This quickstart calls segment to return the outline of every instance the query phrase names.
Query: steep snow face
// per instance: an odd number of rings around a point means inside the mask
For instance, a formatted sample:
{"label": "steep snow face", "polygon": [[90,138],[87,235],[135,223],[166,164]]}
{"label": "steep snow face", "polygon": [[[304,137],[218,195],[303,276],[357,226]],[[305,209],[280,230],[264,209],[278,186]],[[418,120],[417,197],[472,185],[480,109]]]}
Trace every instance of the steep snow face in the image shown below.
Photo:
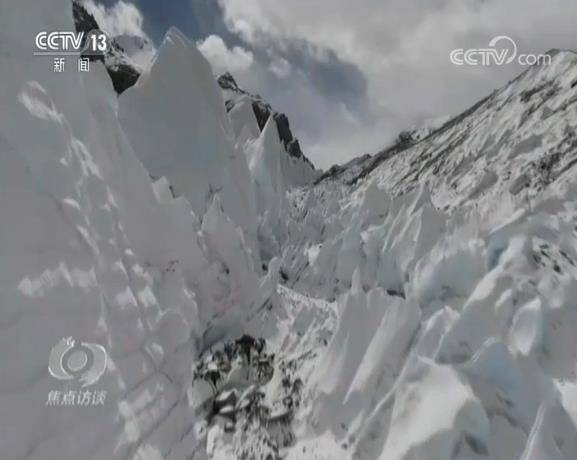
{"label": "steep snow face", "polygon": [[[118,121],[118,100],[103,64],[93,62],[90,73],[77,73],[75,67],[64,73],[52,73],[51,61],[31,55],[30,37],[43,30],[73,30],[72,8],[69,0],[18,1],[1,0],[0,7],[0,245],[0,435],[1,457],[8,459],[76,460],[81,459],[184,459],[197,449],[196,416],[188,407],[186,392],[191,380],[191,369],[208,324],[238,324],[258,297],[260,284],[242,230],[223,212],[216,195],[207,203],[192,196],[193,207],[184,196],[175,197],[166,178],[153,183]],[[102,345],[109,355],[103,377],[87,390],[106,393],[97,405],[79,403],[80,392],[85,390],[78,379],[58,380],[48,372],[50,350],[65,338]],[[200,137],[200,145],[208,149],[222,147],[222,152],[210,150],[237,181],[230,185],[216,166],[208,170],[214,174],[196,184],[204,199],[209,197],[206,189],[213,185],[234,187],[245,219],[251,215],[243,203],[249,199],[240,187],[248,183],[248,166],[240,174],[234,165],[240,155],[226,156],[233,152],[223,127],[217,132],[215,126],[198,118],[174,124],[169,134],[182,142],[191,125],[223,139]],[[215,125],[226,119],[219,93],[212,82],[212,87],[197,88],[207,93],[205,108]],[[191,65],[188,48],[173,31],[158,62],[180,53],[185,67]],[[157,153],[170,155],[179,144],[170,143]],[[150,131],[160,135],[163,129],[151,122]],[[152,71],[150,83],[162,84]],[[221,194],[233,205],[225,189]],[[177,104],[174,113],[184,115]],[[168,88],[176,82],[167,78]]]}
{"label": "steep snow face", "polygon": [[185,196],[198,216],[203,216],[216,193],[220,195],[224,212],[228,215],[244,230],[247,244],[255,254],[257,262],[256,239],[256,210],[254,206],[254,193],[245,156],[242,151],[234,147],[232,130],[224,106],[221,94],[213,78],[209,63],[191,43],[176,29],[171,29],[167,34],[152,64],[141,76],[136,84],[119,97],[119,119],[130,141],[144,165],[154,177],[165,176],[170,182],[176,194]]}
{"label": "steep snow face", "polygon": [[233,107],[228,111],[236,141],[241,145],[245,145],[247,141],[252,141],[256,139],[260,136],[260,130],[253,108],[251,99],[248,96],[240,97]]}
{"label": "steep snow face", "polygon": [[269,119],[262,132],[255,141],[247,143],[245,146],[252,176],[254,178],[257,189],[257,204],[260,215],[266,212],[272,212],[279,208],[278,212],[282,212],[283,203],[286,201],[286,196],[287,188],[285,184],[285,179],[282,166],[282,146],[272,119]]}
{"label": "steep snow face", "polygon": [[247,155],[252,176],[255,184],[257,209],[259,216],[259,227],[258,231],[260,249],[263,260],[268,261],[273,255],[278,254],[283,243],[287,239],[286,218],[288,205],[287,198],[288,187],[286,183],[287,179],[283,167],[288,159],[285,154],[273,119],[269,118],[262,132],[257,139],[246,141],[244,148]]}

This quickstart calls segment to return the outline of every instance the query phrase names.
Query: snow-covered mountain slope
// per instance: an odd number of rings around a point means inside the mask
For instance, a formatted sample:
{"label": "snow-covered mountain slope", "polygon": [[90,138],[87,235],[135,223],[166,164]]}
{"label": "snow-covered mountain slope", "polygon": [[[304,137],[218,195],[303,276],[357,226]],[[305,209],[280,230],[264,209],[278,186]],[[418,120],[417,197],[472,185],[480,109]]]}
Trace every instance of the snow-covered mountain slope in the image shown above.
{"label": "snow-covered mountain slope", "polygon": [[291,191],[288,239],[278,255],[286,284],[301,293],[337,302],[338,321],[329,346],[318,354],[315,371],[304,386],[305,409],[301,409],[297,425],[304,435],[287,454],[287,458],[426,459],[574,459],[577,446],[577,193],[575,129],[577,125],[577,56],[571,52],[553,52],[552,66],[532,68],[503,88],[421,140],[405,139],[374,157],[365,157],[329,171],[311,187]]}
{"label": "snow-covered mountain slope", "polygon": [[433,193],[437,208],[448,209],[468,203],[482,204],[500,199],[501,195],[532,196],[552,183],[563,183],[574,175],[576,141],[575,134],[575,104],[577,100],[577,55],[570,51],[551,51],[552,61],[550,66],[532,67],[505,86],[415,144],[408,143],[388,149],[366,162],[365,167],[349,181],[354,182],[367,176],[373,177],[397,193],[412,189],[418,184],[426,184]]}
{"label": "snow-covered mountain slope", "polygon": [[[51,62],[32,55],[28,42],[37,30],[72,30],[75,21],[69,0],[0,0],[0,375],[0,457],[15,460],[207,459],[504,460],[575,460],[577,441],[577,194],[575,129],[577,124],[577,59],[572,52],[555,52],[550,67],[534,67],[463,114],[434,129],[419,130],[375,156],[362,157],[319,176],[300,156],[291,155],[286,133],[271,109],[261,120],[253,96],[238,90],[218,88],[207,61],[180,32],[171,30],[136,84],[117,97],[112,76],[103,63],[94,62],[89,73],[52,73]],[[68,337],[102,346],[109,353],[103,376],[89,390],[105,392],[103,404],[83,405],[76,355],[60,361],[65,381],[48,368],[52,349]]]}

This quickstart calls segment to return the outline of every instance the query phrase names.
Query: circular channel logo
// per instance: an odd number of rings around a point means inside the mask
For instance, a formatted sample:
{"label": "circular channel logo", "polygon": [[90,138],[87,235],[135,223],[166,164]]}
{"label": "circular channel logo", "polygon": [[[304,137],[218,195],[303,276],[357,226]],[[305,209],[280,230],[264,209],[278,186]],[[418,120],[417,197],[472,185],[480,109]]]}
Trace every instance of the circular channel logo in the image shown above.
{"label": "circular channel logo", "polygon": [[71,337],[60,339],[60,341],[51,349],[48,368],[51,375],[58,380],[77,380],[81,382],[83,388],[90,386],[97,382],[106,371],[108,358],[105,348],[101,345],[95,343],[83,342],[77,342]]}

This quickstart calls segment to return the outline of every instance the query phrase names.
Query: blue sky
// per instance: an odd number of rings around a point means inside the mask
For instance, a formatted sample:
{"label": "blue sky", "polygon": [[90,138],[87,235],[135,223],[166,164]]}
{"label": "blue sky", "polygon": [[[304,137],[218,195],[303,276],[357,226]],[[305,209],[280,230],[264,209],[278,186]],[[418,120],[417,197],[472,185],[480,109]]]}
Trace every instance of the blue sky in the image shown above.
{"label": "blue sky", "polygon": [[[264,97],[278,110],[286,113],[307,155],[319,166],[326,167],[366,153],[374,153],[391,141],[400,130],[424,123],[429,119],[458,113],[524,70],[518,65],[479,67],[457,67],[448,60],[449,53],[453,48],[485,47],[493,37],[504,34],[514,38],[521,52],[543,52],[552,48],[577,49],[577,2],[571,0],[355,0],[132,0],[143,18],[139,26],[158,45],[169,26],[176,26],[198,44],[217,72],[230,70],[241,86]],[[109,9],[118,4],[118,0],[101,0]],[[117,8],[119,16],[129,9]]]}
{"label": "blue sky", "polygon": [[[212,33],[224,36],[228,39],[234,39],[235,35],[229,33],[223,21],[221,9],[215,0],[135,0],[133,2],[144,16],[144,30],[156,43],[160,43],[168,27],[175,26],[192,39],[196,40],[204,38]],[[108,0],[101,2],[109,6],[114,4],[118,0]]]}

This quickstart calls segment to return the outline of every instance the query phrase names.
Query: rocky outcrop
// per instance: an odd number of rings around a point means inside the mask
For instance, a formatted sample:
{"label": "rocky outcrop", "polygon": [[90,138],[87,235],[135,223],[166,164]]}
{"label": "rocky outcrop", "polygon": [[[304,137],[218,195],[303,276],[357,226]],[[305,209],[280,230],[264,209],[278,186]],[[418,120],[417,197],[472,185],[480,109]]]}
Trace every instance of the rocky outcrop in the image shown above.
{"label": "rocky outcrop", "polygon": [[125,64],[120,64],[115,67],[107,67],[108,72],[112,80],[113,85],[115,90],[117,94],[121,94],[127,89],[134,85],[139,78],[140,74],[135,68],[129,65]]}
{"label": "rocky outcrop", "polygon": [[[113,38],[111,42],[111,46],[105,55],[91,53],[82,55],[93,61],[100,61],[104,63],[111,78],[116,93],[120,94],[130,87],[134,85],[140,76],[140,72],[129,61],[122,47]],[[101,29],[93,15],[89,13],[79,0],[73,0],[73,16],[75,25],[77,32],[83,32],[87,34],[92,31]]]}
{"label": "rocky outcrop", "polygon": [[93,15],[89,13],[83,5],[77,0],[73,0],[73,16],[75,24],[76,30],[79,32],[83,32],[87,33],[100,28],[98,24]]}

